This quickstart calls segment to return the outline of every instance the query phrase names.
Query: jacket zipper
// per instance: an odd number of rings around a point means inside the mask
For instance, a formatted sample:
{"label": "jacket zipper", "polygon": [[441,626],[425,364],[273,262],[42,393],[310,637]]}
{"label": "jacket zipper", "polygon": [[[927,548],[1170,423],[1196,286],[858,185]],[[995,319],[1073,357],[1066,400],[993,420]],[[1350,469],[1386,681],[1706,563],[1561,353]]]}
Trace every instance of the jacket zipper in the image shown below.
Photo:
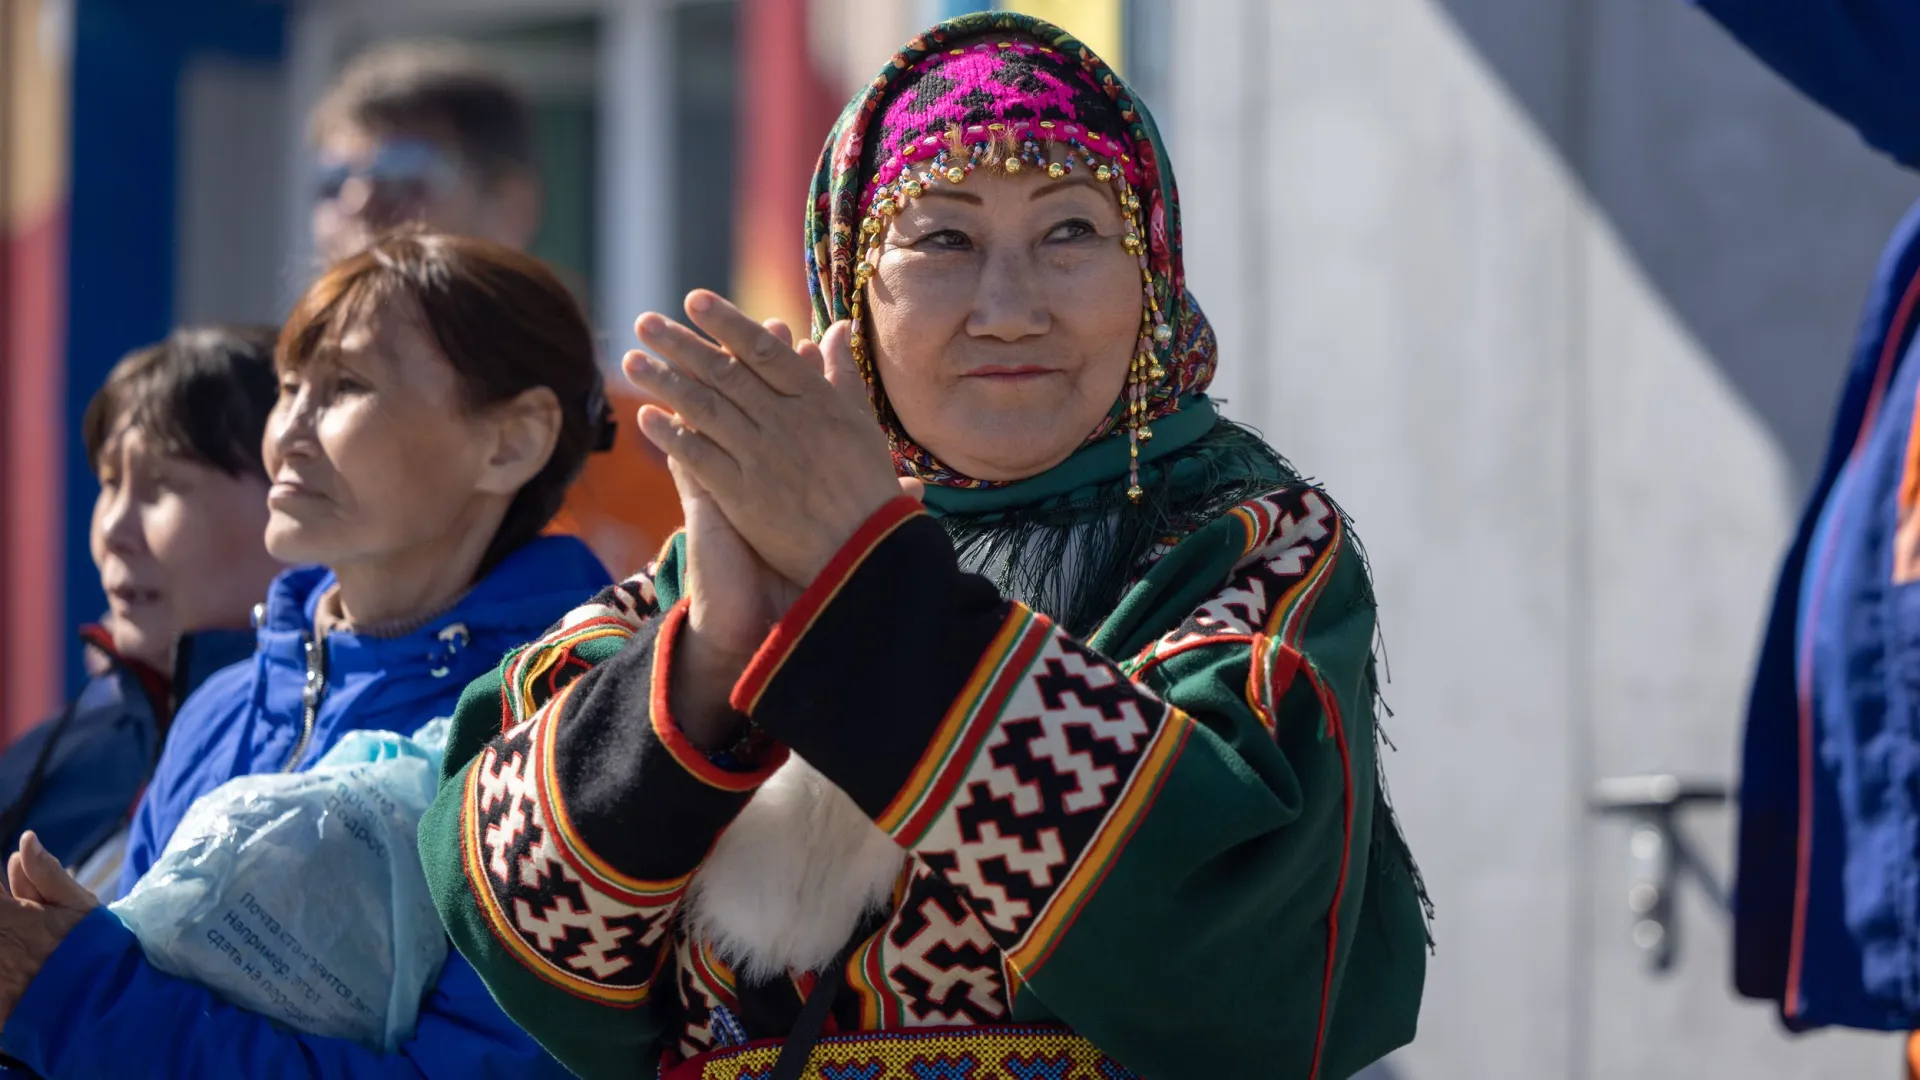
{"label": "jacket zipper", "polygon": [[306,662],[306,675],[302,693],[303,712],[301,732],[292,752],[280,771],[285,774],[294,771],[309,747],[317,722],[317,715],[326,691],[327,660],[324,638],[308,637],[304,639]]}

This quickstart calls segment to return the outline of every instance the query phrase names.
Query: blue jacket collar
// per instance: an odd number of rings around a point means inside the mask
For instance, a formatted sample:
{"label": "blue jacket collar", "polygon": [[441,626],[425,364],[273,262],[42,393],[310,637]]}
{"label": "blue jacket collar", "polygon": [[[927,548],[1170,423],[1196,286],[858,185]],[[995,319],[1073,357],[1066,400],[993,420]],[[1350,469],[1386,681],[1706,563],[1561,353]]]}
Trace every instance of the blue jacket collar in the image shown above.
{"label": "blue jacket collar", "polygon": [[[337,668],[382,667],[394,658],[437,653],[464,646],[471,635],[503,635],[528,639],[544,630],[556,611],[565,611],[611,582],[608,573],[584,543],[569,535],[538,538],[507,557],[454,607],[408,635],[377,639],[339,630],[328,635],[329,662]],[[309,566],[283,571],[270,586],[258,636],[262,647],[291,644],[312,635],[319,598],[335,583],[335,575],[325,567]]]}
{"label": "blue jacket collar", "polygon": [[170,687],[172,700],[175,705],[183,701],[213,674],[223,668],[247,659],[255,649],[256,635],[252,630],[219,630],[195,631],[183,636],[176,648]]}

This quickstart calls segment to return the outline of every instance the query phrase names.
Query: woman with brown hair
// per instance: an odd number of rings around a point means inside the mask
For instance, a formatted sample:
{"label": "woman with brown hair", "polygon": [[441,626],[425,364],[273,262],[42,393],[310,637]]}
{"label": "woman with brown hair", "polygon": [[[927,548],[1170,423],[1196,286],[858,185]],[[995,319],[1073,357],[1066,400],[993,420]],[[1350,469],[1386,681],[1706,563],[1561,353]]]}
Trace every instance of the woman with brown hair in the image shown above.
{"label": "woman with brown hair", "polygon": [[[230,779],[255,773],[302,771],[353,729],[410,730],[452,711],[464,685],[609,580],[603,568],[577,539],[540,535],[609,420],[590,327],[566,288],[536,260],[481,240],[401,234],[334,265],[299,301],[275,352],[280,388],[262,447],[269,481],[266,547],[277,559],[306,566],[279,575],[258,613],[254,657],[220,672],[185,703],[135,818],[118,895],[151,866],[192,801]],[[294,1034],[151,966],[131,932],[72,881],[30,836],[8,868],[14,900],[0,902],[0,1049],[48,1079],[129,1074],[163,1077],[565,1076],[565,1072],[504,1016],[465,962],[453,955],[422,1004],[415,1036],[389,1055],[346,1040]],[[315,986],[326,987],[322,942],[243,943],[236,962],[310,964]]]}

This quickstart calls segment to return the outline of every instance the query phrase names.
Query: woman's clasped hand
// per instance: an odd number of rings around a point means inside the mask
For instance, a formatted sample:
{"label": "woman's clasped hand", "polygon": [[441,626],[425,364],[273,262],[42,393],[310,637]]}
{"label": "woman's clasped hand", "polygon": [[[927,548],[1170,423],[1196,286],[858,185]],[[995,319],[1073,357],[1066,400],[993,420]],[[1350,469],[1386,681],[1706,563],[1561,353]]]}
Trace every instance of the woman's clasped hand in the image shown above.
{"label": "woman's clasped hand", "polygon": [[707,696],[736,677],[777,619],[875,510],[902,494],[919,495],[921,482],[896,476],[883,431],[874,422],[870,396],[852,357],[850,322],[833,325],[819,342],[793,343],[789,329],[777,320],[756,322],[718,294],[698,289],[686,298],[690,326],[650,311],[636,321],[636,335],[647,351],[630,350],[622,366],[631,382],[658,403],[642,407],[638,420],[644,435],[666,454],[681,494],[688,535],[690,640],[680,662],[693,670],[681,682],[682,722],[694,742],[711,746],[725,738],[734,718]]}
{"label": "woman's clasped hand", "polygon": [[689,294],[685,308],[693,325],[711,337],[656,313],[643,314],[635,325],[640,341],[655,355],[634,351],[624,365],[630,380],[660,403],[640,410],[641,430],[706,491],[772,570],[801,585],[811,581],[864,520],[901,491],[882,430],[874,423],[868,392],[852,357],[849,322],[833,325],[820,341],[792,345],[783,325],[757,323],[723,297],[701,289]]}

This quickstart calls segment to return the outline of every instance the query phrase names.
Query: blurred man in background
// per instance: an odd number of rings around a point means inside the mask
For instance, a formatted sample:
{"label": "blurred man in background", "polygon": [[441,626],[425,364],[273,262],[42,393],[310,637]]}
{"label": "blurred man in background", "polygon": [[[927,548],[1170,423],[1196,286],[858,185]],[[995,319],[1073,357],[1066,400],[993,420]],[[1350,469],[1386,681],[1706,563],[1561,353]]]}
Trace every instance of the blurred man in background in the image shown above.
{"label": "blurred man in background", "polygon": [[[315,249],[328,263],[359,250],[381,231],[417,222],[435,231],[475,236],[525,250],[539,232],[542,200],[533,111],[526,97],[499,72],[469,50],[450,44],[402,43],[377,46],[357,56],[315,107],[308,130],[319,161],[311,223]],[[640,403],[621,377],[607,380],[610,403],[624,431],[608,453],[593,454],[552,529],[581,536],[616,576],[639,569],[680,523],[679,502],[664,466],[653,458],[632,422]],[[621,312],[601,312],[601,316],[624,326]]]}
{"label": "blurred man in background", "polygon": [[418,222],[434,231],[476,236],[524,250],[539,228],[541,196],[530,107],[517,90],[473,55],[452,46],[403,44],[378,47],[360,55],[316,106],[309,127],[319,164],[312,219],[314,246],[328,263],[363,249],[377,234],[396,225]]}

